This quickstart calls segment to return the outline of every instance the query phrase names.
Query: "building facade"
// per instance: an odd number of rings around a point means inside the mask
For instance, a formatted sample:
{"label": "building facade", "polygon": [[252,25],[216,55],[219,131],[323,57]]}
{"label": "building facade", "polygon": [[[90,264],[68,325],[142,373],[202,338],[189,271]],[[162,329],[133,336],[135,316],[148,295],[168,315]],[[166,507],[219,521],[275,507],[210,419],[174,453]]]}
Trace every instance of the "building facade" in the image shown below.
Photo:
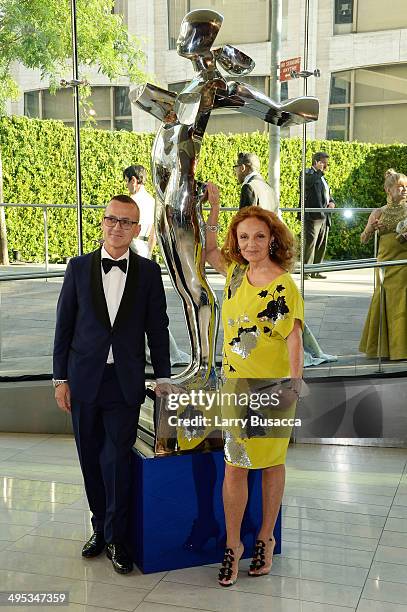
{"label": "building facade", "polygon": [[[309,137],[318,139],[357,140],[367,142],[407,142],[407,122],[403,120],[407,111],[407,13],[406,0],[389,0],[384,14],[382,0],[310,0],[309,29],[309,69],[319,68],[321,78],[309,77],[308,93],[319,98],[321,105],[320,120],[309,127]],[[236,46],[253,58],[257,64],[253,73],[244,79],[267,93],[270,79],[270,0],[209,0],[203,3],[199,0],[118,0],[115,10],[122,13],[130,32],[142,39],[147,58],[146,72],[155,75],[157,83],[174,91],[178,91],[193,74],[192,63],[178,56],[175,48],[181,20],[189,10],[206,6],[222,13],[225,19],[216,43],[220,45],[227,42]],[[93,111],[98,127],[105,129],[133,129],[137,131],[153,131],[157,128],[154,119],[130,106],[128,99],[129,84],[124,80],[112,84],[95,71],[87,76],[92,85]],[[10,105],[10,112],[35,117],[58,118],[72,125],[72,102],[69,90],[63,90],[52,96],[37,72],[16,66],[15,73],[23,94],[19,101]],[[304,0],[282,0],[283,11],[281,60],[303,56],[304,34]],[[268,129],[262,121],[227,110],[214,112],[208,127],[208,132],[247,132]],[[295,79],[282,84],[282,99],[303,94],[303,79]],[[289,133],[292,137],[300,134],[300,128],[291,128]]]}

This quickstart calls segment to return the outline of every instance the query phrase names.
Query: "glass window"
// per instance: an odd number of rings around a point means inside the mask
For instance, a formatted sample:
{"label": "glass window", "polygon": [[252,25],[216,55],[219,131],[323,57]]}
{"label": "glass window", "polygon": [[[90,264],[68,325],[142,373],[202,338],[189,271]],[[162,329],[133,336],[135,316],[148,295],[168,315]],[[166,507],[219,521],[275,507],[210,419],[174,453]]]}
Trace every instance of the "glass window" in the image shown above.
{"label": "glass window", "polygon": [[95,115],[94,115],[97,120],[100,119],[110,118],[112,114],[111,109],[111,99],[110,101],[111,88],[108,86],[98,86],[92,88],[90,100],[92,104]]}
{"label": "glass window", "polygon": [[[406,123],[402,113],[406,110],[407,92],[407,63],[368,67],[345,72],[333,74],[331,80],[330,107],[328,112],[327,133],[327,139],[346,139],[377,143],[407,142],[407,130],[403,129]],[[349,108],[340,108],[346,104]]]}
{"label": "glass window", "polygon": [[129,96],[129,87],[122,86],[114,88],[114,98],[115,112],[115,116],[131,116],[131,106]]}
{"label": "glass window", "polygon": [[[186,13],[190,10],[198,9],[207,6],[223,15],[224,21],[215,43],[216,46],[227,43],[234,44],[242,44],[256,42],[264,42],[270,40],[269,26],[270,22],[269,10],[270,4],[269,0],[214,0],[203,4],[201,0],[168,0],[168,22],[169,48],[175,50],[181,22]],[[288,14],[288,0],[282,0],[282,39],[287,40]],[[246,19],[249,14],[251,19]]]}
{"label": "glass window", "polygon": [[355,107],[354,114],[354,139],[363,142],[383,143],[386,144],[407,142],[407,124],[406,120],[407,112],[407,104],[398,104],[395,105],[359,107]]}
{"label": "glass window", "polygon": [[407,100],[407,64],[401,64],[399,65],[381,66],[355,70],[355,103]]}
{"label": "glass window", "polygon": [[24,114],[31,118],[40,118],[40,108],[39,101],[40,91],[30,91],[24,93]]}
{"label": "glass window", "polygon": [[122,15],[124,24],[125,23],[126,25],[128,21],[128,0],[114,0],[114,3],[112,9],[112,13]]}
{"label": "glass window", "polygon": [[72,89],[70,88],[57,90],[56,94],[51,94],[49,90],[42,90],[43,109],[42,118],[47,119],[58,119],[64,121],[72,121],[73,115],[73,102]]}
{"label": "glass window", "polygon": [[169,49],[176,49],[176,42],[178,38],[180,27],[182,20],[189,9],[188,4],[188,0],[168,0],[167,4],[168,18],[168,29]]}
{"label": "glass window", "polygon": [[[226,43],[235,44],[241,44],[255,42],[264,42],[269,40],[269,25],[270,21],[269,16],[269,0],[213,0],[210,4],[210,8],[222,14],[224,18],[224,22],[214,44],[221,45]],[[190,10],[202,8],[202,0],[190,0]]]}
{"label": "glass window", "polygon": [[115,126],[115,130],[121,130],[132,131],[133,128],[131,119],[115,119],[114,126]]}
{"label": "glass window", "polygon": [[112,129],[112,125],[110,120],[98,120],[96,124],[96,125],[93,126],[96,127],[94,128],[108,131]]}
{"label": "glass window", "polygon": [[350,70],[345,72],[338,73],[336,74],[332,74],[331,81],[330,100],[330,104],[345,104],[350,102],[350,86],[351,74]]}
{"label": "glass window", "polygon": [[[90,99],[91,106],[90,113],[95,120],[93,126],[100,129],[119,129],[132,130],[132,118],[130,101],[128,95],[130,87],[124,86],[113,87],[109,86],[97,86],[92,88]],[[61,120],[68,126],[73,126],[73,103],[72,88],[58,90],[54,95],[47,89],[38,91],[24,92],[24,112],[26,116]],[[81,111],[81,126],[85,118]]]}
{"label": "glass window", "polygon": [[377,31],[392,29],[407,28],[407,19],[406,0],[391,0],[391,3],[384,4],[382,0],[358,0],[357,5],[356,28],[356,32]]}
{"label": "glass window", "polygon": [[349,108],[331,108],[328,110],[327,131],[327,139],[332,140],[337,140],[344,141],[349,140]]}
{"label": "glass window", "polygon": [[335,0],[335,25],[340,24],[352,24],[353,18],[353,0]]}
{"label": "glass window", "polygon": [[341,34],[345,34],[349,33],[353,31],[353,22],[354,6],[353,0],[335,0],[334,21],[333,33],[336,35]]}

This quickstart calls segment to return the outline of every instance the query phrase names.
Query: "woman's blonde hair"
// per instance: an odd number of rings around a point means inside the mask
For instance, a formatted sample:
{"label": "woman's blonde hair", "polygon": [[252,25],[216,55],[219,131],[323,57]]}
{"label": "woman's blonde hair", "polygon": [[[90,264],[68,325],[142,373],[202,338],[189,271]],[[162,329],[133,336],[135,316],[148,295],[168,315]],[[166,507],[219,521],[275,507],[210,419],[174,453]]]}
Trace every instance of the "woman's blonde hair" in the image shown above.
{"label": "woman's blonde hair", "polygon": [[295,237],[287,227],[278,217],[275,213],[264,209],[259,206],[243,207],[232,219],[221,251],[224,258],[228,264],[235,262],[241,264],[246,264],[248,263],[241,254],[238,248],[237,229],[239,223],[250,218],[256,218],[266,223],[274,240],[273,244],[274,248],[270,259],[278,264],[283,268],[290,271],[294,266],[296,254],[296,244]]}
{"label": "woman's blonde hair", "polygon": [[404,173],[399,173],[395,170],[393,168],[389,168],[385,173],[384,188],[387,193],[392,187],[403,181],[407,182],[407,177]]}

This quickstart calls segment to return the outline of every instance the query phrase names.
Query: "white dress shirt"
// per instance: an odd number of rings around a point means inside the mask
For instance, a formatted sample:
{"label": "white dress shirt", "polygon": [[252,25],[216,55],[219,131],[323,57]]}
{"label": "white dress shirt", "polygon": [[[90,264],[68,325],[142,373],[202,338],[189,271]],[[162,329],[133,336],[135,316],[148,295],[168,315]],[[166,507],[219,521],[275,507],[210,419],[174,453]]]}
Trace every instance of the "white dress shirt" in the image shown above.
{"label": "white dress shirt", "polygon": [[253,176],[259,175],[259,172],[255,171],[253,171],[245,177],[243,183],[242,181],[242,186],[248,183]]}
{"label": "white dress shirt", "polygon": [[[127,276],[129,261],[129,250],[127,250],[125,254],[118,258],[118,260],[127,260],[127,268],[125,273],[118,267],[113,267],[106,275],[104,272],[103,267],[101,267],[103,287],[111,325],[113,326],[123,295]],[[112,346],[110,346],[107,363],[112,364],[114,361]],[[101,258],[113,259],[102,245]]]}
{"label": "white dress shirt", "polygon": [[131,196],[138,206],[140,213],[140,223],[141,229],[139,235],[133,242],[138,254],[144,257],[151,258],[151,252],[149,254],[148,239],[154,226],[155,199],[147,192],[144,185],[140,185],[139,190]]}
{"label": "white dress shirt", "polygon": [[324,176],[321,176],[321,180],[323,184],[325,192],[326,203],[325,207],[326,206],[329,204],[330,200],[330,189],[328,184]]}
{"label": "white dress shirt", "polygon": [[[111,325],[113,326],[123,296],[129,265],[129,248],[124,254],[115,261],[126,259],[127,263],[126,274],[118,267],[114,267],[105,275],[102,265],[101,268],[103,287]],[[112,346],[110,346],[107,361],[108,364],[114,364],[114,359]],[[101,254],[101,258],[113,259],[102,245]],[[172,382],[170,378],[157,378],[156,380],[157,384],[168,383]]]}

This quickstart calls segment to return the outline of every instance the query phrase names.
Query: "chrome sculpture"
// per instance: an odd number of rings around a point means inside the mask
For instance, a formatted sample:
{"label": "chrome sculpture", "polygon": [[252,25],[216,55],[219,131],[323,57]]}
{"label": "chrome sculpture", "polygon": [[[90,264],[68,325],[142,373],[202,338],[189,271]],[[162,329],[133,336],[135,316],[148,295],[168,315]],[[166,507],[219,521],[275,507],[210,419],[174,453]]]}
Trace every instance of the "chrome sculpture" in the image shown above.
{"label": "chrome sculpture", "polygon": [[192,62],[196,74],[178,95],[148,83],[130,92],[130,100],[162,122],[155,139],[152,152],[152,170],[156,196],[155,222],[156,232],[163,257],[174,286],[182,301],[190,339],[192,362],[174,381],[184,386],[214,388],[216,384],[215,367],[215,353],[219,314],[217,298],[206,280],[204,267],[205,229],[202,213],[205,190],[194,178],[202,141],[212,109],[229,108],[279,126],[287,126],[317,120],[319,109],[318,99],[311,97],[301,97],[277,103],[261,92],[243,82],[225,78],[218,69],[218,65],[231,75],[242,76],[249,74],[255,66],[254,60],[231,45],[211,49],[222,24],[224,16],[208,8],[190,11],[183,19],[177,43],[177,53]]}

